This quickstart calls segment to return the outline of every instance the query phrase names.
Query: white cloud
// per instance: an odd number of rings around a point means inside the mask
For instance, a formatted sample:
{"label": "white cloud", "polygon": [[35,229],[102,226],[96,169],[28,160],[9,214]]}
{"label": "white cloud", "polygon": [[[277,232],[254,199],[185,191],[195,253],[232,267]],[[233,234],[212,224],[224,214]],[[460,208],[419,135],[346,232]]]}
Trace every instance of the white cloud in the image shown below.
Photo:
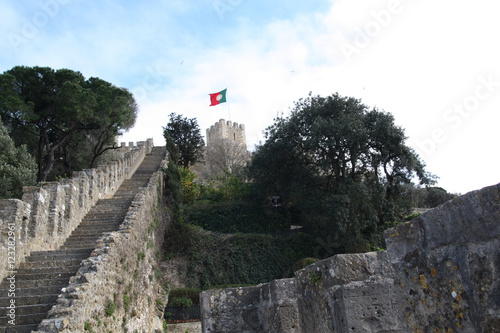
{"label": "white cloud", "polygon": [[[494,183],[494,170],[487,168],[500,164],[500,157],[490,151],[489,142],[494,141],[495,125],[499,123],[500,87],[495,87],[494,92],[456,126],[445,119],[448,110],[473,95],[482,78],[492,76],[493,82],[500,81],[500,49],[496,40],[500,27],[495,3],[488,0],[469,1],[391,0],[337,0],[331,2],[330,10],[323,13],[302,13],[288,18],[256,20],[250,15],[265,14],[263,4],[243,2],[220,20],[209,1],[195,3],[180,1],[145,6],[139,4],[119,6],[109,2],[90,5],[86,2],[70,1],[26,47],[25,51],[0,64],[4,70],[16,65],[47,65],[55,68],[66,67],[81,71],[86,76],[97,76],[133,91],[140,102],[140,114],[135,128],[124,136],[124,141],[140,141],[152,136],[157,144],[163,144],[162,127],[166,125],[171,112],[197,118],[202,132],[221,118],[228,119],[230,110],[232,121],[245,124],[249,148],[263,140],[262,132],[279,112],[287,113],[293,102],[309,93],[327,95],[334,93],[361,98],[364,103],[391,112],[399,125],[406,129],[410,144],[417,149],[426,140],[433,140],[433,133],[441,131],[447,139],[436,144],[433,153],[419,150],[430,171],[441,176],[440,185],[451,191],[463,192]],[[208,94],[228,87],[228,103],[210,108]],[[0,23],[0,28],[15,27],[21,15],[11,8],[8,23]],[[464,156],[479,156],[485,171],[477,172],[477,162]],[[345,54],[348,43],[354,53]]]}

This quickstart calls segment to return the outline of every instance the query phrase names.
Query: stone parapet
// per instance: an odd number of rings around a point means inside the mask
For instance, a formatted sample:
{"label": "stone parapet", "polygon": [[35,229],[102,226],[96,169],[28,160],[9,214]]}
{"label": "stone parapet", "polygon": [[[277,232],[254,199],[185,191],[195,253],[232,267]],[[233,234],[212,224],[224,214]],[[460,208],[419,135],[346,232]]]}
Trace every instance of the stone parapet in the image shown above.
{"label": "stone parapet", "polygon": [[39,187],[24,187],[22,200],[12,199],[0,200],[0,227],[2,231],[0,242],[0,278],[2,279],[10,272],[14,271],[23,262],[25,257],[31,252],[57,249],[77,226],[88,211],[99,199],[110,198],[125,179],[130,178],[141,163],[147,153],[151,152],[153,145],[152,138],[146,141],[138,143],[137,147],[123,154],[121,159],[96,168],[74,173],[72,178],[59,181],[46,183]]}
{"label": "stone parapet", "polygon": [[281,280],[253,287],[203,291],[201,295],[202,332],[322,332],[342,333],[353,332],[415,333],[430,332],[472,332],[485,333],[500,332],[500,183],[459,197],[423,214],[419,217],[385,232],[387,251],[361,254],[350,254],[338,255],[313,264],[296,273],[294,278]]}
{"label": "stone parapet", "polygon": [[387,297],[394,294],[393,271],[386,252],[371,252],[373,253],[339,255],[323,260],[296,273],[294,278],[277,280],[254,287],[236,288],[204,291],[201,295],[202,332],[281,332],[285,333],[312,332],[401,332],[397,314],[397,305],[394,297]]}

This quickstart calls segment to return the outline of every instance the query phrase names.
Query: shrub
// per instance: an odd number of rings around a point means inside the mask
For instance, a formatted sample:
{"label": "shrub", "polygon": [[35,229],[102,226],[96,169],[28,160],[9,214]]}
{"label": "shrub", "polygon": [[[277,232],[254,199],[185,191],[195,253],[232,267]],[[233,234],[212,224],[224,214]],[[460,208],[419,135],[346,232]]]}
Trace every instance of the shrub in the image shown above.
{"label": "shrub", "polygon": [[[169,299],[172,299],[188,298],[191,302],[191,304],[199,304],[199,295],[201,291],[200,289],[194,288],[175,288],[177,289],[172,289],[169,294]],[[169,300],[169,306],[172,302]]]}
{"label": "shrub", "polygon": [[105,307],[105,313],[106,317],[108,317],[112,316],[116,309],[116,305],[113,301],[109,301]]}
{"label": "shrub", "polygon": [[184,296],[180,297],[171,297],[173,298],[169,299],[168,306],[177,307],[190,307],[193,305],[193,301],[188,297]]}
{"label": "shrub", "polygon": [[291,272],[293,276],[293,273],[302,269],[306,267],[319,261],[319,259],[310,257],[309,257],[298,260],[299,261],[295,262],[291,269]]}
{"label": "shrub", "polygon": [[234,233],[238,232],[251,233],[270,233],[284,231],[288,230],[290,226],[290,216],[285,212],[266,211],[265,207],[255,203],[237,202],[214,203],[200,202],[196,204],[185,208],[182,211],[185,222],[199,226],[207,230],[225,233]]}

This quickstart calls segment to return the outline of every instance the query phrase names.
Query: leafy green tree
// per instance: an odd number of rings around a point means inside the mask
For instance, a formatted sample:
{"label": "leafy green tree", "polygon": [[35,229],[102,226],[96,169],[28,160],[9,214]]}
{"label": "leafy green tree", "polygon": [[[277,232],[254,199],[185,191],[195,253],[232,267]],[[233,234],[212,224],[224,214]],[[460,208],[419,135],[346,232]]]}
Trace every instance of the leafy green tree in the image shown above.
{"label": "leafy green tree", "polygon": [[450,200],[454,199],[457,195],[449,193],[444,189],[440,187],[427,187],[426,189],[425,187],[426,196],[425,200],[424,207],[431,208],[437,207],[438,206]]}
{"label": "leafy green tree", "polygon": [[127,130],[134,126],[137,115],[138,107],[132,95],[128,90],[114,86],[114,85],[98,78],[90,78],[87,82],[87,87],[96,94],[97,108],[99,111],[96,115],[93,126],[90,126],[87,132],[87,141],[91,142],[92,150],[92,158],[89,167],[95,167],[96,159],[109,149],[117,149],[115,138]]}
{"label": "leafy green tree", "polygon": [[36,177],[37,169],[34,157],[29,154],[25,145],[16,148],[14,143],[9,136],[6,129],[0,120],[0,148],[2,152],[0,155],[0,198],[20,198],[22,194],[22,187],[36,184]]}
{"label": "leafy green tree", "polygon": [[202,161],[204,146],[204,142],[196,118],[184,118],[180,115],[173,113],[169,114],[170,120],[166,127],[164,127],[164,135],[167,140],[167,133],[173,141],[178,151],[178,165],[182,167],[187,168],[197,162]]}
{"label": "leafy green tree", "polygon": [[0,75],[0,113],[11,136],[16,144],[26,144],[35,155],[38,166],[38,181],[45,181],[58,160],[63,160],[70,172],[73,164],[81,164],[73,162],[87,149],[92,151],[80,160],[94,162],[96,157],[105,150],[105,146],[111,144],[112,139],[120,130],[129,128],[135,120],[136,108],[132,95],[123,89],[114,87],[107,82],[94,78],[86,80],[81,73],[66,69],[54,70],[48,67],[31,67],[17,66]]}
{"label": "leafy green tree", "polygon": [[294,211],[296,216],[315,232],[328,232],[342,238],[351,240],[362,239],[365,233],[373,232],[379,226],[398,215],[403,215],[407,207],[397,199],[402,186],[417,177],[422,184],[432,183],[432,177],[425,170],[425,166],[412,149],[406,146],[403,129],[395,125],[392,115],[374,109],[370,110],[357,99],[335,94],[327,97],[313,96],[297,101],[289,117],[279,117],[266,131],[266,142],[256,150],[250,170],[258,189],[267,196],[279,195],[286,206]]}
{"label": "leafy green tree", "polygon": [[182,190],[181,176],[179,171],[179,167],[177,163],[178,159],[178,150],[172,138],[167,132],[165,134],[167,153],[168,151],[168,163],[166,171],[165,169],[166,187],[166,192],[165,194],[168,201],[169,205],[175,211],[173,212],[178,212],[181,203],[183,199]]}

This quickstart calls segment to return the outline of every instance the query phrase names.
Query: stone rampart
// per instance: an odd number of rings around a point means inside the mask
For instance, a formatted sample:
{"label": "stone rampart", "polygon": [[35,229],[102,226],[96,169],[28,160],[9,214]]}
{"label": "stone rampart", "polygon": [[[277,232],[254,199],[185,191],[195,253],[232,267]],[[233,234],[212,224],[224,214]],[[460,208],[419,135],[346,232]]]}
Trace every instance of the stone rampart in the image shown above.
{"label": "stone rampart", "polygon": [[63,289],[57,304],[50,310],[48,318],[42,321],[38,328],[38,332],[62,332],[66,333],[90,331],[97,332],[149,332],[162,331],[162,304],[166,304],[166,296],[160,285],[157,261],[163,242],[166,223],[160,223],[162,211],[162,198],[164,182],[163,170],[167,165],[166,158],[162,163],[159,170],[152,175],[147,186],[137,194],[119,230],[114,232],[104,234],[97,242],[97,246],[88,259],[84,260],[81,267],[75,276],[71,278],[69,286]]}
{"label": "stone rampart", "polygon": [[228,140],[237,142],[246,148],[245,125],[234,122],[228,121],[227,122],[223,119],[220,119],[219,121],[206,130],[207,147],[209,147],[213,144],[218,142],[222,140]]}
{"label": "stone rampart", "polygon": [[296,273],[294,278],[279,280],[253,287],[211,290],[201,293],[202,332],[333,332],[337,333],[358,332],[398,333],[405,332],[479,332],[483,333],[500,332],[500,184],[466,194],[424,214],[414,220],[386,231],[387,251],[361,254],[349,254],[339,255],[323,260]]}
{"label": "stone rampart", "polygon": [[42,251],[56,249],[60,247],[90,209],[99,199],[110,198],[125,179],[130,178],[141,163],[145,155],[150,152],[153,145],[152,138],[144,142],[138,142],[137,147],[128,150],[118,161],[108,163],[95,169],[90,169],[74,173],[72,178],[62,180],[58,182],[51,182],[45,183],[40,187],[24,187],[22,200],[12,199],[0,200],[0,279],[4,278],[9,271],[15,270],[32,251]]}

